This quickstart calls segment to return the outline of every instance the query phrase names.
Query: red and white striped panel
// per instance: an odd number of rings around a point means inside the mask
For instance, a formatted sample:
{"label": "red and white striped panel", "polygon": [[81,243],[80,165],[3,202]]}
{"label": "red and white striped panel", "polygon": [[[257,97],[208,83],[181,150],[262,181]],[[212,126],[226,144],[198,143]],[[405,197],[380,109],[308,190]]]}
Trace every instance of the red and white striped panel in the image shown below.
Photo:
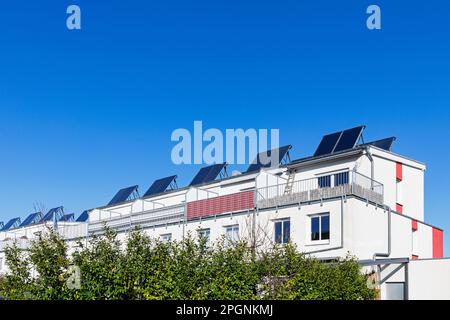
{"label": "red and white striped panel", "polygon": [[247,192],[242,192],[228,195],[220,196],[214,198],[195,201],[187,203],[187,218],[190,219],[214,215],[231,212],[236,212],[255,208],[254,207],[254,191],[245,191]]}

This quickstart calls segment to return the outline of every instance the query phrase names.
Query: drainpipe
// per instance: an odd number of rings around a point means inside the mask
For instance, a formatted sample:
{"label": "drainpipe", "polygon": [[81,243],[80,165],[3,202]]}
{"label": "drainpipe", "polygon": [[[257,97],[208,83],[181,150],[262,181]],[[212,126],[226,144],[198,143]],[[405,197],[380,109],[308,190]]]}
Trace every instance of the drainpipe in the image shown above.
{"label": "drainpipe", "polygon": [[373,191],[374,185],[374,162],[373,157],[370,151],[370,149],[371,148],[367,147],[365,149],[365,154],[368,158],[371,163],[371,188]]}
{"label": "drainpipe", "polygon": [[373,258],[373,260],[376,260],[377,257],[390,257],[391,253],[391,208],[389,207],[387,207],[388,211],[388,248],[387,253],[374,253]]}

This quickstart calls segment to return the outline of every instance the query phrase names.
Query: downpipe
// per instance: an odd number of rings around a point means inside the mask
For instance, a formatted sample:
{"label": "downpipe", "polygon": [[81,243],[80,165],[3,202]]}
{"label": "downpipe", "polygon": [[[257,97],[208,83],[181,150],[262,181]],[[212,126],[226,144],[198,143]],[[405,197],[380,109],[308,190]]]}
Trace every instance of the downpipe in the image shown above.
{"label": "downpipe", "polygon": [[374,160],[372,155],[370,151],[369,152],[369,147],[366,147],[365,150],[365,154],[368,158],[371,164],[371,187],[372,191],[374,187],[373,183],[374,179]]}

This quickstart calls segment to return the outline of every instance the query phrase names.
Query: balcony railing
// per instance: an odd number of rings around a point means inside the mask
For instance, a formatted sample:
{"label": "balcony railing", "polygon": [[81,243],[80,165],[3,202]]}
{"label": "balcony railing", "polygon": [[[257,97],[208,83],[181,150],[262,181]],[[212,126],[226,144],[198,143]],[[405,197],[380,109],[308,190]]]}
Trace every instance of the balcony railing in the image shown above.
{"label": "balcony railing", "polygon": [[255,206],[254,203],[254,191],[245,191],[241,192],[219,196],[207,199],[199,200],[187,203],[187,218],[188,220],[204,218],[205,217],[229,213],[239,212],[249,210],[253,210]]}
{"label": "balcony railing", "polygon": [[261,208],[275,207],[292,204],[296,204],[350,195],[355,195],[379,204],[383,204],[383,185],[380,183],[366,176],[354,171],[347,171],[327,176],[296,181],[289,187],[287,183],[283,184],[274,185],[257,189],[256,194],[256,207]]}
{"label": "balcony railing", "polygon": [[15,239],[9,239],[1,240],[0,243],[0,252],[4,251],[7,247],[12,247],[15,243],[17,247],[22,250],[26,250],[30,247],[30,243],[31,244],[29,239],[22,238],[19,238]]}
{"label": "balcony railing", "polygon": [[185,213],[185,204],[165,207],[156,209],[128,214],[124,214],[123,216],[110,219],[103,219],[95,221],[89,221],[88,230],[89,233],[103,233],[105,226],[106,226],[117,231],[133,230],[136,226],[143,228],[159,225],[177,223],[181,223],[184,221]]}

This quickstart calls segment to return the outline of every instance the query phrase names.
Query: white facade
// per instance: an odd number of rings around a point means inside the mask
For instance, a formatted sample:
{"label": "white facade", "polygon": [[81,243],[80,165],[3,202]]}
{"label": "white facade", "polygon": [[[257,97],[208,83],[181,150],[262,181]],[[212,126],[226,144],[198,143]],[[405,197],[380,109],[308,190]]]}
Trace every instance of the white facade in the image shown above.
{"label": "white facade", "polygon": [[[215,181],[199,186],[180,189],[111,206],[90,210],[88,223],[60,223],[57,228],[69,243],[102,232],[105,224],[118,231],[120,238],[125,239],[126,233],[137,225],[154,238],[180,240],[189,232],[195,235],[201,229],[213,241],[228,234],[255,240],[262,246],[275,242],[293,241],[300,251],[325,259],[332,259],[350,254],[361,260],[368,261],[403,258],[416,260],[442,258],[442,231],[424,222],[424,178],[425,166],[421,163],[373,146],[365,146],[326,156],[302,159],[276,168],[264,169],[259,172],[239,175]],[[415,260],[411,265],[413,284],[409,283],[407,296],[411,298],[421,297],[417,292],[423,286],[422,282],[430,273],[435,277],[449,277],[450,272],[448,266],[435,268],[432,262],[421,264]],[[42,229],[42,224],[0,233],[0,273],[5,271],[3,248],[15,238],[23,242],[33,238],[35,232]],[[389,282],[382,280],[388,270],[396,270],[393,263],[380,272],[381,298],[390,298],[398,288],[397,284],[406,282],[403,268],[399,268]],[[442,294],[430,295],[430,297],[449,297],[449,288]],[[376,271],[378,266],[374,264],[366,267],[365,271]]]}

